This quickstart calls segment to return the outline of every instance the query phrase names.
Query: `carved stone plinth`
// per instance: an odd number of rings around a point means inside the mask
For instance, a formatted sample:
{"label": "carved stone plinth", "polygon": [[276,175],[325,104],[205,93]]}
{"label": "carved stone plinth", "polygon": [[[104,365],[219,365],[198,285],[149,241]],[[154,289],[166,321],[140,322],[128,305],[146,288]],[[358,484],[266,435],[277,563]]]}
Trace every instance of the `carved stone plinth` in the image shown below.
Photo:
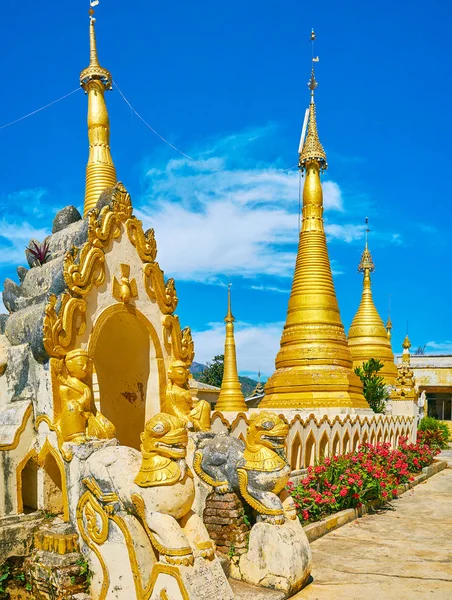
{"label": "carved stone plinth", "polygon": [[234,595],[225,577],[221,566],[218,560],[207,561],[198,557],[192,567],[179,566],[157,563],[154,567],[152,575],[152,592],[149,600],[160,600],[164,598],[170,598],[176,600],[210,600],[214,599],[229,600],[234,600]]}
{"label": "carved stone plinth", "polygon": [[35,532],[34,537],[35,550],[24,562],[24,569],[27,579],[31,583],[33,591],[33,598],[41,600],[56,600],[72,598],[73,594],[85,592],[87,588],[87,570],[82,556],[79,551],[78,536],[71,524],[61,522],[58,518],[55,522],[44,525]]}
{"label": "carved stone plinth", "polygon": [[268,523],[260,522],[254,525],[250,534],[248,551],[239,558],[233,559],[231,563],[231,577],[259,586],[284,591],[287,595],[292,595],[299,591],[307,581],[311,571],[312,554],[306,535],[298,519],[288,520],[282,525],[273,525]]}
{"label": "carved stone plinth", "polygon": [[203,521],[208,531],[210,536],[215,542],[218,552],[225,554],[240,555],[247,551],[249,533],[251,528],[246,522],[244,504],[237,494],[233,493],[219,494],[212,492],[207,498],[203,516]]}

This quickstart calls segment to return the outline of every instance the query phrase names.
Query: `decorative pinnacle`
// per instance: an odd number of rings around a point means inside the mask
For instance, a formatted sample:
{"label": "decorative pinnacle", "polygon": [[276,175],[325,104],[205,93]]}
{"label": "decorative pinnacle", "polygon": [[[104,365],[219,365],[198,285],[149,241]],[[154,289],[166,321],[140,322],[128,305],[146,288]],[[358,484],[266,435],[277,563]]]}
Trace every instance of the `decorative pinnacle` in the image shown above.
{"label": "decorative pinnacle", "polygon": [[312,60],[311,77],[307,85],[311,91],[311,96],[309,108],[309,121],[308,130],[299,158],[299,167],[302,171],[308,162],[317,162],[321,171],[326,170],[327,166],[326,154],[322,145],[319,139],[316,120],[316,110],[314,96],[314,92],[318,85],[315,76],[314,63],[319,61],[319,57],[314,57],[314,47],[315,33],[313,29],[311,33],[312,49]]}
{"label": "decorative pinnacle", "polygon": [[224,320],[225,320],[226,323],[232,323],[235,321],[231,308],[231,283],[229,283],[228,286],[228,305],[227,314]]}
{"label": "decorative pinnacle", "polygon": [[388,318],[385,326],[388,333],[388,336],[390,336],[390,333],[393,327],[390,315],[391,309],[391,295],[389,295],[388,302]]}
{"label": "decorative pinnacle", "polygon": [[407,334],[402,344],[402,348],[405,350],[409,350],[411,346],[411,343],[409,339],[408,334]]}
{"label": "decorative pinnacle", "polygon": [[[89,26],[90,48],[90,61],[89,66],[82,71],[80,75],[80,85],[86,90],[86,85],[93,80],[100,80],[106,90],[112,89],[112,78],[111,73],[100,65],[98,58],[95,31],[95,25],[96,20],[94,17],[94,11],[92,6],[89,11],[89,16],[90,22]],[[91,6],[96,5],[91,2]]]}
{"label": "decorative pinnacle", "polygon": [[367,271],[372,274],[375,270],[375,266],[373,262],[371,254],[368,248],[368,234],[370,230],[368,226],[368,217],[366,217],[365,224],[366,224],[365,235],[365,248],[360,261],[358,268],[358,272],[364,273]]}

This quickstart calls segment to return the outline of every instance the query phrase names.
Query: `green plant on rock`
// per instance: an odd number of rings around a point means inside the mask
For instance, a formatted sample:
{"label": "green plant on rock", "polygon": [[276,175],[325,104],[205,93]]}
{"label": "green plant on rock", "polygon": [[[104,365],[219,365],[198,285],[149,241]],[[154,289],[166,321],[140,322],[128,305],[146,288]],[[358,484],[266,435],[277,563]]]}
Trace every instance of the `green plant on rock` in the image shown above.
{"label": "green plant on rock", "polygon": [[91,571],[90,571],[88,562],[83,558],[80,558],[76,563],[80,568],[80,575],[85,581],[87,588],[89,588],[91,581]]}
{"label": "green plant on rock", "polygon": [[384,378],[378,374],[384,366],[382,362],[376,359],[371,358],[368,362],[363,363],[362,367],[356,367],[354,370],[355,374],[360,378],[363,384],[363,393],[369,405],[375,413],[384,413],[385,411],[386,403],[390,397],[388,389],[384,382]]}
{"label": "green plant on rock", "polygon": [[234,544],[232,543],[229,549],[228,554],[228,556],[231,560],[235,555],[236,549]]}
{"label": "green plant on rock", "polygon": [[5,595],[6,591],[6,587],[11,574],[10,567],[8,563],[3,563],[0,567],[0,593]]}
{"label": "green plant on rock", "polygon": [[41,266],[50,260],[50,251],[49,244],[47,240],[45,240],[41,243],[31,240],[30,245],[25,248],[34,259],[35,266]]}

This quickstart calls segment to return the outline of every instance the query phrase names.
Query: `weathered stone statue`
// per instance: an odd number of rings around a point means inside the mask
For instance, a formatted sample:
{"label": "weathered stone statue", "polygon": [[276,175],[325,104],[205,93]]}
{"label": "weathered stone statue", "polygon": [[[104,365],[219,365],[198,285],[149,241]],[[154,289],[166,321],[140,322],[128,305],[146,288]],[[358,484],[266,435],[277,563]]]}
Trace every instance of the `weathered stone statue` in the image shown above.
{"label": "weathered stone statue", "polygon": [[[185,461],[188,436],[185,423],[178,418],[161,412],[149,420],[141,437],[141,454],[133,448],[121,446],[103,448],[93,453],[86,463],[84,483],[88,491],[81,498],[77,509],[79,530],[88,547],[93,549],[99,560],[103,561],[102,545],[117,542],[108,526],[104,526],[105,536],[91,526],[93,512],[103,515],[100,521],[116,523],[125,535],[135,579],[144,579],[139,566],[145,561],[158,572],[171,574],[175,571],[165,571],[161,565],[170,565],[181,570],[182,586],[186,586],[190,599],[205,598],[201,593],[197,594],[195,582],[197,578],[208,578],[199,587],[212,585],[212,593],[219,593],[222,598],[233,599],[232,593],[220,565],[215,557],[215,547],[200,517],[191,510],[195,494],[192,474]],[[140,522],[154,551],[140,556],[139,551],[133,548],[133,536],[129,529],[131,515]],[[111,556],[112,548],[105,547],[105,557]],[[150,581],[156,581],[151,574]]]}
{"label": "weathered stone statue", "polygon": [[112,439],[115,435],[115,428],[101,413],[96,411],[93,401],[91,385],[92,361],[86,350],[76,349],[69,352],[66,356],[61,371],[58,375],[59,387],[59,394],[61,405],[61,411],[56,424],[63,442],[83,443],[89,437],[101,439]]}
{"label": "weathered stone statue", "polygon": [[166,393],[164,403],[162,407],[163,412],[173,415],[179,418],[191,428],[197,431],[206,431],[210,430],[210,406],[208,402],[204,400],[194,400],[190,392],[188,383],[189,379],[189,371],[186,363],[180,360],[173,360],[170,364],[168,371],[168,380]]}
{"label": "weathered stone statue", "polygon": [[288,596],[296,593],[308,579],[311,569],[311,550],[305,533],[297,516],[292,498],[285,490],[291,470],[286,460],[284,446],[289,429],[287,423],[274,413],[264,411],[252,415],[248,426],[246,442],[234,437],[222,434],[198,434],[193,463],[195,472],[206,483],[214,488],[213,498],[217,498],[216,494],[227,494],[234,493],[256,511],[257,518],[248,535],[245,552],[233,557],[230,564],[231,576],[259,586],[283,590]]}
{"label": "weathered stone statue", "polygon": [[251,416],[245,444],[241,439],[219,434],[198,438],[193,464],[195,472],[204,481],[215,488],[215,492],[222,493],[233,491],[239,493],[243,498],[258,514],[258,520],[266,521],[275,524],[282,524],[288,516],[291,520],[296,516],[291,504],[285,509],[279,495],[284,489],[288,481],[291,470],[285,458],[284,444],[289,431],[288,425],[276,413],[262,412]]}

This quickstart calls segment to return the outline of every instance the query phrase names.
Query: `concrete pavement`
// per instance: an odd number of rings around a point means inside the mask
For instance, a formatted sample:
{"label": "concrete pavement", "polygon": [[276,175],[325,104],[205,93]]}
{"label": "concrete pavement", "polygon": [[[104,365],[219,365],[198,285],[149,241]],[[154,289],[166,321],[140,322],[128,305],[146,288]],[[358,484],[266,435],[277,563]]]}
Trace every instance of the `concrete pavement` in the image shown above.
{"label": "concrete pavement", "polygon": [[401,600],[425,599],[452,600],[452,450],[448,450],[438,457],[449,462],[450,467],[409,491],[392,503],[392,507],[383,509],[372,515],[367,515],[311,543],[313,554],[313,581],[293,599],[300,600]]}

